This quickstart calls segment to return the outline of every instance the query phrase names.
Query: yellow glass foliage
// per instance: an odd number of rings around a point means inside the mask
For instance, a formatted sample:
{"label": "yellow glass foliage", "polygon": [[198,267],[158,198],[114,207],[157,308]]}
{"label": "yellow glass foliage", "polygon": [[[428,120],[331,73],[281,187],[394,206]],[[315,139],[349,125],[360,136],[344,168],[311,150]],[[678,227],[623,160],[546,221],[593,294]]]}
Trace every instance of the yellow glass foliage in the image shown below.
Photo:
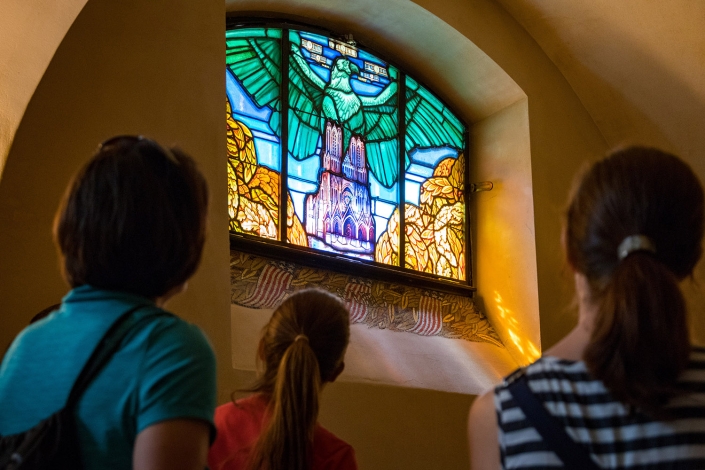
{"label": "yellow glass foliage", "polygon": [[[406,216],[405,233],[405,267],[419,271],[461,280],[465,279],[465,258],[464,247],[465,207],[462,188],[464,179],[464,157],[460,154],[457,159],[453,158],[444,159],[436,168],[433,176],[422,185],[420,195],[420,206],[406,203],[404,208]],[[387,264],[398,264],[399,214],[398,208],[389,219],[387,229],[378,242],[375,252],[375,260]]]}
{"label": "yellow glass foliage", "polygon": [[[272,239],[278,239],[279,202],[280,198],[280,174],[266,167],[258,165],[252,133],[244,123],[233,119],[230,103],[226,100],[226,119],[228,162],[228,208],[230,219],[230,230],[259,236]],[[287,193],[287,222],[289,242],[307,247],[307,238],[301,222],[294,212],[293,205],[290,197]]]}
{"label": "yellow glass foliage", "polygon": [[230,219],[230,230],[273,239],[278,239],[277,226],[279,207],[279,174],[265,167],[257,165],[256,153],[252,133],[245,124],[233,118],[230,104],[226,99],[226,119],[228,162],[228,208]]}
{"label": "yellow glass foliage", "polygon": [[308,238],[301,222],[295,212],[292,200],[289,194],[287,194],[287,234],[288,242],[297,245],[307,247],[308,245]]}
{"label": "yellow glass foliage", "polygon": [[[464,188],[464,183],[465,163],[464,158],[465,158],[463,153],[460,153],[457,159],[457,163],[452,165],[451,173],[449,176],[449,180],[450,184],[457,188]],[[437,176],[442,176],[440,175],[434,175]]]}
{"label": "yellow glass foliage", "polygon": [[449,176],[451,173],[454,164],[456,160],[455,158],[446,158],[438,164],[434,172],[434,176]]}
{"label": "yellow glass foliage", "polygon": [[256,151],[254,145],[254,139],[250,130],[245,124],[234,119],[229,101],[226,98],[226,118],[228,159],[232,166],[238,181],[246,185],[250,180],[256,171],[257,165]]}

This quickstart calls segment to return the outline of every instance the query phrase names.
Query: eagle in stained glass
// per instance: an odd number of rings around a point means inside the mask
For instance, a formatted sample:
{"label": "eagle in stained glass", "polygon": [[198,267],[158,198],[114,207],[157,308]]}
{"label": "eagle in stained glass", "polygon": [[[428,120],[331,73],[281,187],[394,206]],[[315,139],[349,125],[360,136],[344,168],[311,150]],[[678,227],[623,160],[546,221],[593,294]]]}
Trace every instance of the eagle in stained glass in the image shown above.
{"label": "eagle in stained glass", "polygon": [[[383,186],[390,188],[397,182],[399,173],[398,76],[395,67],[389,67],[389,83],[375,97],[356,93],[351,84],[351,78],[361,73],[357,65],[342,54],[333,60],[329,81],[324,81],[313,69],[301,51],[301,37],[294,31],[290,31],[289,75],[288,151],[296,160],[305,160],[316,153],[321,135],[325,132],[325,121],[334,121],[343,128],[343,149],[346,149],[352,136],[359,135],[364,140],[369,170]],[[269,121],[271,129],[277,129],[281,120],[280,73],[281,49],[273,40],[257,38],[240,38],[229,42],[227,66],[256,104],[261,107],[268,106],[273,110]],[[462,149],[464,126],[436,99],[413,81],[407,80],[407,105],[406,116],[407,122],[405,168],[410,164],[409,152],[413,149],[448,147]]]}

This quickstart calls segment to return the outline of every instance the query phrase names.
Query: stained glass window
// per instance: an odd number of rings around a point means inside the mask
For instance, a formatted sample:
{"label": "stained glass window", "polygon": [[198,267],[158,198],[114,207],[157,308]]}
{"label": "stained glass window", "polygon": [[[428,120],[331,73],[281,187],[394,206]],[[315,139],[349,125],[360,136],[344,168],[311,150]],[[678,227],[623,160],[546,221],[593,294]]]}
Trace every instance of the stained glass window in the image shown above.
{"label": "stained glass window", "polygon": [[228,161],[228,200],[230,220],[230,230],[277,240],[279,228],[281,157],[281,29],[251,28],[226,31],[226,118]]}
{"label": "stained glass window", "polygon": [[405,238],[406,243],[405,266],[411,269],[457,279],[465,279],[465,217],[464,184],[465,165],[464,160],[464,125],[435,97],[425,88],[407,75],[406,80],[406,117],[405,156],[407,163],[404,180],[405,190],[405,219],[406,223]]}
{"label": "stained glass window", "polygon": [[466,230],[465,182],[466,126],[429,90],[380,57],[350,43],[302,29],[258,27],[239,27],[226,31],[227,123],[230,231],[335,254],[462,281],[466,279]]}

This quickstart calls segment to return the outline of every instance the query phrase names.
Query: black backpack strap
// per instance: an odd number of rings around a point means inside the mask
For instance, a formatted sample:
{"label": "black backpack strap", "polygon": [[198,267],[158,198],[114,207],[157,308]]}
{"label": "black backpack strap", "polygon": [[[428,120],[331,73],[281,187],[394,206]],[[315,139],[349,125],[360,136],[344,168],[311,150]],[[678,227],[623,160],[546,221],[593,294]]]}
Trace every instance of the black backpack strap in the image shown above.
{"label": "black backpack strap", "polygon": [[594,462],[589,453],[584,447],[576,443],[566,432],[561,423],[546,410],[543,404],[533,393],[528,385],[526,374],[522,374],[509,384],[507,388],[531,425],[536,429],[549,449],[557,455],[563,463],[565,468],[580,470],[597,470],[601,468]]}
{"label": "black backpack strap", "polygon": [[150,315],[138,321],[135,325],[125,326],[129,319],[133,316],[132,314],[143,307],[148,306],[148,303],[131,308],[116,319],[96,346],[91,355],[79,374],[72,388],[66,403],[65,408],[70,409],[75,405],[91,382],[119,349],[123,340],[130,331],[148,320],[152,319],[156,316],[164,315],[169,316],[170,314],[163,312]]}

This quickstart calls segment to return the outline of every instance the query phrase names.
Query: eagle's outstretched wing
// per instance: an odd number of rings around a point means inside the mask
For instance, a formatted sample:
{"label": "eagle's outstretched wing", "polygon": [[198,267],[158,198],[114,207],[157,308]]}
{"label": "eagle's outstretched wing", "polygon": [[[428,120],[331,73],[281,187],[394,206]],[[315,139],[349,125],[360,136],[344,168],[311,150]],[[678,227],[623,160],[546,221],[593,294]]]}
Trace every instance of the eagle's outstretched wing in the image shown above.
{"label": "eagle's outstretched wing", "polygon": [[[463,149],[463,134],[466,128],[442,103],[414,80],[406,76],[406,95],[407,103],[405,115],[406,122],[405,155],[405,169],[411,164],[409,154],[415,149],[446,147],[454,148],[460,153]],[[380,183],[390,188],[397,180],[399,166],[398,161],[398,127],[396,83],[393,83],[379,95],[373,98],[362,98],[364,110],[365,126],[367,135],[366,144],[367,159],[371,170]]]}
{"label": "eagle's outstretched wing", "polygon": [[298,160],[302,160],[314,154],[325,123],[322,116],[323,90],[326,84],[310,67],[300,51],[301,39],[296,31],[290,31],[289,80],[289,98],[288,151]]}
{"label": "eagle's outstretched wing", "polygon": [[244,31],[235,30],[226,32],[226,66],[233,74],[258,107],[268,106],[273,110],[269,124],[272,131],[277,133],[280,129],[281,111],[280,87],[281,83],[281,49],[276,36],[271,36],[273,30],[263,30],[259,37],[252,37],[248,30],[248,37],[243,36]]}
{"label": "eagle's outstretched wing", "polygon": [[399,121],[397,83],[392,81],[377,97],[361,97],[364,114],[365,131],[366,135],[365,143],[366,155],[370,170],[382,185],[389,188],[397,181],[399,171],[398,136]]}
{"label": "eagle's outstretched wing", "polygon": [[443,147],[448,147],[456,149],[460,152],[463,148],[463,135],[466,127],[436,98],[414,80],[406,77],[406,97],[407,101],[406,114],[406,153],[407,166],[409,162],[408,154],[415,149],[421,149]]}

